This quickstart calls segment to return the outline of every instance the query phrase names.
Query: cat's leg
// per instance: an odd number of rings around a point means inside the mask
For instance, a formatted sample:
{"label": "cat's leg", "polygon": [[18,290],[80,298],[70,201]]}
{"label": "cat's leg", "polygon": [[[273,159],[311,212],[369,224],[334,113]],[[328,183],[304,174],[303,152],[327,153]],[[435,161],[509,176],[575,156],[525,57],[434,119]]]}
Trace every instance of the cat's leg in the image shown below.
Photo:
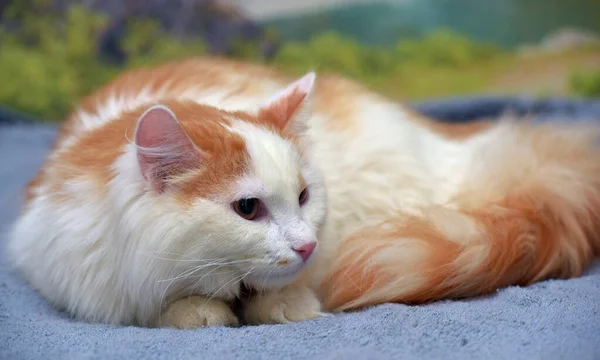
{"label": "cat's leg", "polygon": [[191,329],[203,327],[218,326],[238,326],[238,319],[228,304],[221,300],[213,299],[198,295],[191,296],[179,299],[170,304],[161,315],[159,321],[159,327],[169,327],[181,329]]}
{"label": "cat's leg", "polygon": [[263,294],[258,294],[250,298],[245,304],[244,308],[246,321],[250,324],[279,324],[309,320],[325,316],[329,316],[322,309],[321,303],[314,291],[305,286],[296,284],[277,290],[272,290]]}

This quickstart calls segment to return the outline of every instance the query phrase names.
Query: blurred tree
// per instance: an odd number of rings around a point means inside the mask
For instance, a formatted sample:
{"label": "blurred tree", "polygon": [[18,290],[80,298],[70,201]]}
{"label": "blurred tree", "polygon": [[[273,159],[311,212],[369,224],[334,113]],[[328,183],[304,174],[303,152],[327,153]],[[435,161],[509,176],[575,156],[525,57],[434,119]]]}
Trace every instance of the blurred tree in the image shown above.
{"label": "blurred tree", "polygon": [[362,50],[358,43],[350,39],[344,38],[333,32],[327,32],[313,38],[307,43],[291,42],[283,45],[277,55],[275,56],[274,63],[281,67],[296,73],[303,72],[310,68],[322,71],[333,71],[355,77],[360,77],[363,72],[363,65]]}
{"label": "blurred tree", "polygon": [[179,58],[204,54],[207,50],[204,42],[197,39],[179,41],[166,34],[153,20],[142,20],[129,23],[122,45],[130,59],[121,67],[106,62],[99,56],[98,39],[108,22],[105,15],[91,11],[82,5],[71,5],[68,9],[65,18],[51,6],[52,2],[48,0],[28,0],[21,2],[15,2],[4,11],[3,16],[10,20],[0,26],[0,82],[11,85],[0,88],[0,103],[21,111],[48,119],[59,119],[65,116],[80,99],[113,77],[124,67],[136,67],[144,65],[153,65]]}
{"label": "blurred tree", "polygon": [[139,19],[141,20],[131,21],[127,24],[127,30],[122,42],[122,47],[127,56],[127,67],[134,67],[155,65],[180,58],[203,55],[208,51],[206,45],[201,39],[189,39],[177,41],[163,31],[157,21],[150,19]]}
{"label": "blurred tree", "polygon": [[447,29],[441,29],[427,35],[421,40],[403,40],[398,43],[395,50],[395,54],[398,62],[403,63],[411,62],[434,66],[451,67],[462,67],[467,66],[475,62],[488,60],[496,55],[501,51],[494,46],[475,43],[463,36]]}
{"label": "blurred tree", "polygon": [[51,118],[60,117],[72,107],[78,97],[86,93],[115,73],[115,69],[110,68],[98,63],[94,39],[106,20],[103,16],[90,12],[81,6],[72,6],[64,19],[51,8],[48,0],[28,0],[21,2],[15,2],[5,10],[4,16],[12,20],[18,20],[18,26],[14,28],[3,27],[0,33],[1,38],[0,55],[0,81],[14,86],[4,86],[0,92],[0,102],[22,111]]}

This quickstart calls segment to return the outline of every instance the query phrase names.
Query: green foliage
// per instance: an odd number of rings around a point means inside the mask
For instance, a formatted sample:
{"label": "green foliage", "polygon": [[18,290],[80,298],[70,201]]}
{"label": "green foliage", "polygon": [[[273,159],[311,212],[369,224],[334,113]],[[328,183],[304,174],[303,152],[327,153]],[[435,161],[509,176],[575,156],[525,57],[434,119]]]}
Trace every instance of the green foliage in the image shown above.
{"label": "green foliage", "polygon": [[[101,31],[105,28],[108,19],[101,14],[92,12],[80,5],[73,5],[69,7],[66,18],[47,10],[46,0],[28,0],[14,2],[5,14],[10,18],[19,22],[17,31],[0,28],[0,82],[11,85],[0,87],[0,104],[44,119],[61,120],[75,106],[80,99],[111,79],[123,69],[101,61],[98,55],[97,41]],[[128,59],[127,68],[152,65],[179,58],[206,53],[203,41],[175,41],[162,32],[157,25],[151,21],[136,21],[130,28],[123,43]]]}
{"label": "green foliage", "polygon": [[299,43],[293,43],[285,44],[276,57],[275,61],[279,66],[293,70],[301,70],[305,71],[309,68],[313,68],[323,71],[336,71],[351,76],[360,76],[363,72],[363,53],[361,47],[353,40],[344,38],[334,33],[325,33],[314,38],[309,42],[305,44]]}
{"label": "green foliage", "polygon": [[405,40],[398,43],[395,50],[395,55],[400,63],[416,63],[429,66],[442,67],[450,67],[463,68],[478,62],[487,61],[498,55],[500,50],[490,45],[474,43],[465,37],[449,30],[442,29],[425,37],[421,40]]}
{"label": "green foliage", "polygon": [[11,45],[7,47],[3,45],[0,54],[0,82],[5,85],[0,87],[0,103],[20,111],[41,117],[56,118],[63,115],[73,105],[72,100],[76,97],[78,81],[73,70],[69,68],[67,64],[55,61],[49,61],[42,53],[23,47]]}
{"label": "green foliage", "polygon": [[133,68],[143,66],[150,66],[159,64],[174,60],[198,55],[206,53],[206,46],[203,41],[197,39],[189,40],[176,40],[167,35],[161,30],[160,26],[156,21],[149,19],[137,19],[128,24],[126,35],[122,43],[124,49],[127,55],[128,62],[127,67]]}
{"label": "green foliage", "polygon": [[574,94],[587,97],[600,97],[600,69],[596,69],[592,70],[582,71],[577,71],[573,73],[570,80],[571,90]]}
{"label": "green foliage", "polygon": [[56,16],[52,13],[43,11],[44,1],[35,0],[28,3],[37,11],[25,12],[15,7],[10,14],[20,21],[20,31],[2,31],[2,45],[0,49],[0,81],[11,86],[3,86],[0,92],[0,103],[21,111],[47,118],[57,118],[63,116],[75,103],[78,97],[88,92],[114,74],[115,70],[98,63],[96,53],[94,38],[105,23],[106,19],[100,15],[91,13],[81,6],[70,6],[66,19],[60,22],[55,20]]}
{"label": "green foliage", "polygon": [[484,86],[487,79],[485,75],[468,69],[476,65],[479,69],[484,64],[493,64],[504,55],[500,49],[488,45],[475,43],[461,35],[447,30],[440,30],[420,39],[401,40],[393,49],[362,46],[355,41],[331,32],[324,33],[305,43],[295,42],[285,43],[273,62],[281,69],[292,74],[299,74],[311,68],[321,71],[329,71],[343,74],[365,83],[392,96],[403,95],[413,97],[433,96],[474,91]]}

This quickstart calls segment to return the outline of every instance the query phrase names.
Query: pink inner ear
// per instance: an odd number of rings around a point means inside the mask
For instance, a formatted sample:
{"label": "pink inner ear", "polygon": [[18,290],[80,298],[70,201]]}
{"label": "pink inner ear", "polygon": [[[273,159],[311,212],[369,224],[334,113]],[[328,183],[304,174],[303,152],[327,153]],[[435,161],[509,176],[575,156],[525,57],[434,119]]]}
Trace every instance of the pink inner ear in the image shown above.
{"label": "pink inner ear", "polygon": [[267,111],[276,117],[281,123],[285,127],[292,118],[314,86],[315,78],[315,74],[311,72],[301,78],[288,86],[273,97],[267,103],[260,111]]}
{"label": "pink inner ear", "polygon": [[140,168],[144,177],[149,183],[153,189],[160,193],[164,191],[170,178],[200,165],[201,161],[201,155],[187,136],[173,112],[165,106],[157,105],[146,111],[139,119],[135,135],[135,143],[137,147],[137,155]]}

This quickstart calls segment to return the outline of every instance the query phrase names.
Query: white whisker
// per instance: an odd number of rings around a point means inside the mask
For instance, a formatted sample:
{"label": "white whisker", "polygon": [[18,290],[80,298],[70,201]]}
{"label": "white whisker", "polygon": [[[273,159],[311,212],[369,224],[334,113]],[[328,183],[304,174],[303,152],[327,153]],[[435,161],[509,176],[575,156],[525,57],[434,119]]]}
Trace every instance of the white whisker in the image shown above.
{"label": "white whisker", "polygon": [[265,286],[268,279],[272,273],[275,269],[271,269],[263,281],[263,283],[262,283],[259,295],[259,297],[261,297]]}
{"label": "white whisker", "polygon": [[[213,299],[219,292],[220,291],[233,281],[235,281],[234,285],[235,284],[239,283],[241,281],[251,273],[254,269],[254,267],[251,268],[251,269],[244,274],[243,275],[234,277],[223,285],[208,298],[207,302]],[[203,307],[204,308],[205,304]]]}

